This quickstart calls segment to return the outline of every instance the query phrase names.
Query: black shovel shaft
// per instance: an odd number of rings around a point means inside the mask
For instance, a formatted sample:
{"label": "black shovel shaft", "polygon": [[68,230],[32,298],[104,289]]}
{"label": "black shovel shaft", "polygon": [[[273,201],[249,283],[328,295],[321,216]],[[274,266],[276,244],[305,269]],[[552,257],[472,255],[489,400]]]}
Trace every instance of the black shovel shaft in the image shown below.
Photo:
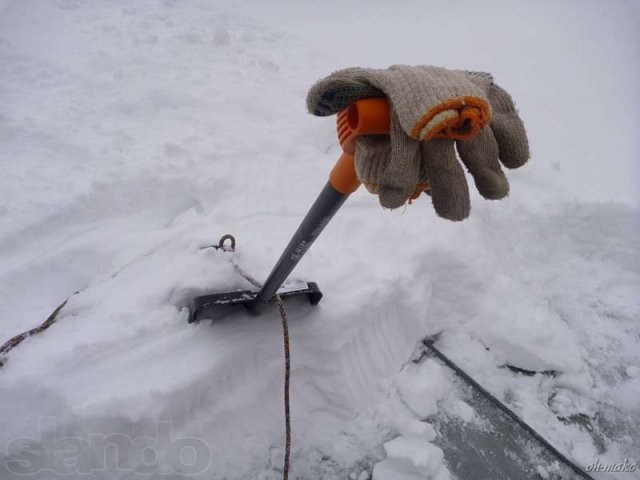
{"label": "black shovel shaft", "polygon": [[255,313],[261,313],[266,305],[271,301],[280,287],[307,251],[348,197],[350,194],[344,194],[336,190],[328,181],[308,212],[274,267],[255,300],[248,304],[246,308]]}

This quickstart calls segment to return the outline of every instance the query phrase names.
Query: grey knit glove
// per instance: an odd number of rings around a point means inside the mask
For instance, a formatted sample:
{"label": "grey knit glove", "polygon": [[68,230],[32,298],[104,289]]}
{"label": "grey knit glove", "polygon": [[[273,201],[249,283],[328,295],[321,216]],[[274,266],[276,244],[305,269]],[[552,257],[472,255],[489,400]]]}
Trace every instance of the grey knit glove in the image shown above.
{"label": "grey knit glove", "polygon": [[[428,182],[435,210],[440,216],[452,220],[461,220],[468,216],[470,208],[468,187],[464,173],[455,156],[454,139],[462,161],[474,178],[478,190],[486,198],[497,199],[508,194],[508,182],[499,165],[498,158],[510,169],[524,164],[529,157],[527,139],[524,127],[507,92],[494,84],[489,74],[446,70],[441,68],[425,66],[416,67],[394,66],[386,70],[352,68],[339,71],[321,80],[308,91],[307,104],[310,112],[316,115],[330,115],[338,112],[360,98],[386,95],[392,105],[389,136],[364,136],[358,139],[356,151],[356,173],[368,190],[379,195],[380,202],[384,207],[395,208],[405,203],[418,186]],[[483,128],[490,119],[490,127]]]}

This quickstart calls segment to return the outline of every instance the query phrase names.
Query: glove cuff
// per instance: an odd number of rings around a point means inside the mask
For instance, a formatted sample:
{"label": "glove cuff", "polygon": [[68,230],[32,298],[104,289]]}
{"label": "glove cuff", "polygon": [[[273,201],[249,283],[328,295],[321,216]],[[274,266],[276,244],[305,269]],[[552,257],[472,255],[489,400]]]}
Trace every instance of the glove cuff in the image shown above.
{"label": "glove cuff", "polygon": [[486,77],[479,77],[473,81],[465,73],[432,66],[417,66],[395,65],[388,69],[382,70],[369,70],[362,73],[362,77],[368,77],[369,83],[383,91],[388,97],[404,131],[412,139],[425,141],[434,138],[467,139],[472,137],[491,120],[491,108],[485,91],[479,84],[487,81]]}

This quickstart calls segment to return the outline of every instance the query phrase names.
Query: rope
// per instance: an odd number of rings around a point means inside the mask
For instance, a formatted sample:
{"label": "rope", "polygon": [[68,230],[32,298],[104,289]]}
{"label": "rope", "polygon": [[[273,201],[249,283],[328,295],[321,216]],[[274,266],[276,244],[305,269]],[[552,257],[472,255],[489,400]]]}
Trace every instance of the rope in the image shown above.
{"label": "rope", "polygon": [[426,339],[422,342],[430,350],[444,363],[458,374],[461,378],[475,389],[499,409],[519,425],[540,443],[550,451],[556,458],[560,460],[572,469],[575,473],[588,480],[594,480],[594,478],[558,450],[552,445],[548,441],[501,401],[478,383],[460,367],[445,355],[444,353],[434,346],[434,339]]}
{"label": "rope", "polygon": [[285,365],[284,392],[285,427],[286,434],[284,462],[283,467],[283,480],[288,480],[288,475],[290,463],[291,443],[291,430],[290,407],[289,391],[290,387],[290,352],[289,341],[288,322],[287,315],[284,303],[280,296],[276,294],[275,299],[282,321],[283,341],[284,345]]}
{"label": "rope", "polygon": [[[290,346],[288,324],[288,318],[284,302],[279,295],[275,295],[275,301],[282,320],[282,326],[285,362],[284,389],[285,434],[285,452],[283,466],[283,480],[288,480],[290,464],[291,442],[290,392]],[[255,287],[259,289],[262,288],[262,284],[249,274],[239,265],[232,259],[231,263],[238,274],[239,274]]]}
{"label": "rope", "polygon": [[71,297],[69,297],[60,304],[49,316],[45,321],[38,326],[13,337],[4,343],[0,348],[0,367],[2,367],[6,361],[6,354],[27,338],[31,336],[39,333],[47,329],[56,322],[58,315],[67,303]]}

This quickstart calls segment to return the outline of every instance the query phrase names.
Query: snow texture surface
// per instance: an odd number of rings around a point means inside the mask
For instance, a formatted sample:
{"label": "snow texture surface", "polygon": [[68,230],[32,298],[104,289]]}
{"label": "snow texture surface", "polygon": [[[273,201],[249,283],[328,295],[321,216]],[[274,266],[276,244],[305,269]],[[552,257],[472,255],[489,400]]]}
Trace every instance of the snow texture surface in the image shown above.
{"label": "snow texture surface", "polygon": [[[263,280],[319,191],[339,153],[333,119],[314,118],[305,112],[305,92],[318,79],[342,67],[427,64],[489,72],[513,95],[530,136],[533,157],[525,167],[508,173],[512,194],[502,202],[485,201],[473,191],[471,218],[458,224],[437,218],[426,197],[403,210],[386,211],[362,188],[351,197],[291,277],[317,281],[326,296],[316,308],[300,305],[290,311],[293,443],[291,479],[454,479],[429,419],[442,413],[475,423],[474,411],[458,396],[451,371],[432,358],[412,362],[422,338],[440,333],[438,346],[580,466],[640,460],[640,88],[640,10],[637,3],[581,1],[323,2],[166,0],[162,1],[0,0],[0,342],[41,323],[58,304],[75,292],[53,327],[12,350],[0,372],[0,478],[55,478],[86,473],[101,479],[139,478],[280,479],[284,443],[282,334],[276,310],[257,318],[239,315],[211,324],[188,325],[186,306],[193,295],[251,287],[233,270],[232,259]],[[235,254],[204,248],[227,232],[239,240]],[[621,479],[640,478],[637,471],[612,474]],[[545,479],[553,469],[540,464],[536,475]]]}

